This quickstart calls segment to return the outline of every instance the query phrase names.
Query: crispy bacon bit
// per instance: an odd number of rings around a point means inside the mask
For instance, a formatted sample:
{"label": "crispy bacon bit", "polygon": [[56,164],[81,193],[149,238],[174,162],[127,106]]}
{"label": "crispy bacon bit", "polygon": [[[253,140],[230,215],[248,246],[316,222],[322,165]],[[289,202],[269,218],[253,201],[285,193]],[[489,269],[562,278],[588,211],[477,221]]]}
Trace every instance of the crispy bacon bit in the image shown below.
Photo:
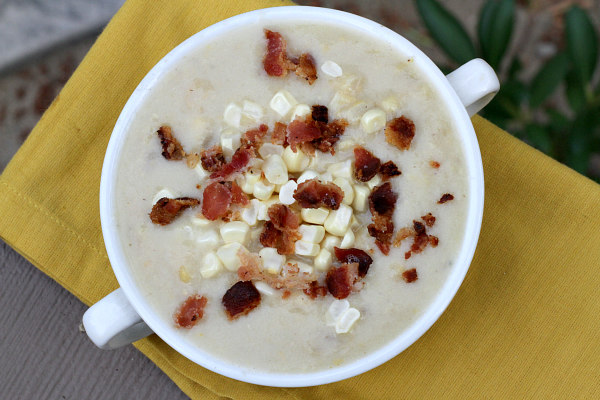
{"label": "crispy bacon bit", "polygon": [[268,215],[270,220],[274,225],[277,229],[285,231],[292,231],[298,229],[300,223],[300,219],[296,213],[289,207],[283,204],[274,204],[269,207],[268,211]]}
{"label": "crispy bacon bit", "polygon": [[284,146],[288,145],[286,135],[287,125],[280,122],[276,122],[274,128],[271,138],[271,143],[276,144]]}
{"label": "crispy bacon bit", "polygon": [[429,243],[432,247],[437,247],[438,243],[439,245],[439,240],[436,236],[430,235],[428,235]]}
{"label": "crispy bacon bit", "polygon": [[322,184],[316,179],[311,179],[299,184],[293,196],[294,198],[302,208],[314,208],[325,207],[334,210],[338,209],[343,199],[344,194],[341,188],[333,183]]}
{"label": "crispy bacon bit", "polygon": [[228,319],[233,320],[239,317],[247,314],[259,305],[261,300],[260,294],[251,281],[239,281],[232,286],[224,295],[222,299],[222,303],[225,308]]}
{"label": "crispy bacon bit", "polygon": [[334,252],[337,259],[342,263],[349,264],[354,263],[358,263],[358,273],[360,278],[362,278],[366,275],[373,260],[366,252],[360,249],[355,248],[343,249],[334,246]]}
{"label": "crispy bacon bit", "polygon": [[379,169],[379,173],[381,174],[384,181],[388,180],[393,177],[401,175],[401,172],[395,164],[391,161],[387,161],[387,162],[382,164]]}
{"label": "crispy bacon bit", "polygon": [[377,173],[380,169],[381,163],[380,159],[374,156],[371,152],[359,146],[354,148],[355,162],[355,169],[354,174],[357,180],[362,182],[366,182],[373,178]]}
{"label": "crispy bacon bit", "polygon": [[328,109],[326,106],[320,105],[313,105],[312,107],[312,111],[311,116],[314,121],[322,122],[326,124],[328,123]]}
{"label": "crispy bacon bit", "polygon": [[284,290],[282,294],[282,299],[288,299],[291,295],[291,291],[289,290]]}
{"label": "crispy bacon bit", "polygon": [[287,126],[287,140],[291,147],[294,152],[296,151],[298,145],[318,139],[321,135],[321,132],[318,127],[314,124],[304,121],[296,119]]}
{"label": "crispy bacon bit", "polygon": [[378,215],[391,217],[393,214],[398,195],[392,191],[390,182],[386,182],[381,185],[374,188],[369,196],[369,206],[372,213],[373,214],[377,213]]}
{"label": "crispy bacon bit", "polygon": [[207,303],[207,298],[197,294],[189,297],[182,303],[174,315],[174,319],[177,326],[181,328],[185,328],[189,329],[196,325],[202,318],[204,313],[204,309]]}
{"label": "crispy bacon bit", "polygon": [[242,143],[247,143],[251,144],[255,146],[261,146],[263,139],[266,135],[268,131],[268,126],[265,124],[261,124],[258,128],[249,130],[245,132],[242,139]]}
{"label": "crispy bacon bit", "polygon": [[454,199],[454,196],[451,194],[447,193],[443,195],[442,196],[438,202],[436,203],[441,204],[442,204],[452,200]]}
{"label": "crispy bacon bit", "polygon": [[412,229],[407,227],[402,227],[397,233],[394,239],[393,244],[395,247],[400,247],[403,240],[412,236],[413,236],[413,232],[414,233]]}
{"label": "crispy bacon bit", "polygon": [[246,252],[240,254],[241,265],[238,271],[238,276],[242,281],[259,280],[263,281],[275,289],[300,290],[310,290],[312,284],[315,280],[315,273],[301,272],[296,263],[288,262],[282,267],[282,271],[280,275],[276,275],[263,272],[260,259],[256,254]]}
{"label": "crispy bacon bit", "polygon": [[431,160],[433,161],[430,161],[430,166],[433,168],[437,169],[442,165],[439,162],[435,161]]}
{"label": "crispy bacon bit", "polygon": [[434,224],[436,220],[436,218],[430,213],[427,214],[421,217],[421,219],[426,222],[424,223],[428,226],[426,227],[432,227]]}
{"label": "crispy bacon bit", "polygon": [[309,85],[312,85],[317,78],[317,72],[314,59],[311,55],[307,53],[302,53],[298,61],[295,66],[295,74],[299,77],[304,79],[308,81]]}
{"label": "crispy bacon bit", "polygon": [[304,293],[308,296],[313,299],[315,299],[318,297],[323,297],[327,295],[328,291],[328,290],[327,286],[322,286],[316,281],[312,281],[309,287],[303,290]]}
{"label": "crispy bacon bit", "polygon": [[204,189],[203,196],[202,214],[209,220],[215,220],[224,216],[227,214],[230,205],[232,201],[232,193],[228,186],[221,182],[213,182]]}
{"label": "crispy bacon bit", "polygon": [[192,169],[196,167],[198,164],[200,160],[200,155],[197,153],[189,153],[191,154],[186,154],[186,163],[188,167],[188,168]]}
{"label": "crispy bacon bit", "polygon": [[289,70],[295,68],[295,65],[288,60],[286,50],[287,45],[285,40],[280,33],[267,30],[265,30],[265,36],[267,40],[267,50],[263,62],[264,69],[269,76],[277,76],[282,77],[286,76]]}
{"label": "crispy bacon bit", "polygon": [[201,151],[200,156],[200,161],[203,168],[204,169],[209,172],[215,172],[220,170],[226,163],[221,146],[216,145],[208,149]]}
{"label": "crispy bacon bit", "polygon": [[235,181],[231,183],[231,193],[232,195],[231,204],[237,204],[243,206],[247,206],[249,203],[249,199],[246,193],[244,193],[237,183]]}
{"label": "crispy bacon bit", "polygon": [[345,129],[348,125],[347,121],[343,119],[335,120],[331,122],[326,124],[319,122],[318,125],[321,132],[321,137],[312,141],[311,144],[312,146],[322,152],[327,153],[335,154],[334,146],[340,138],[344,133]]}
{"label": "crispy bacon bit", "polygon": [[282,204],[274,204],[268,209],[268,213],[270,220],[266,222],[263,231],[260,236],[259,240],[263,246],[276,248],[279,254],[285,255],[294,253],[295,249],[295,243],[300,237],[298,230],[300,220],[297,214],[293,212],[290,208]]}
{"label": "crispy bacon bit", "polygon": [[429,236],[426,232],[426,228],[424,224],[418,221],[413,221],[413,228],[415,233],[413,239],[413,243],[411,246],[410,250],[405,253],[405,259],[409,259],[413,253],[414,254],[420,253],[428,246],[426,245],[432,244],[432,247],[436,247],[438,243],[438,238],[434,236]]}
{"label": "crispy bacon bit", "polygon": [[170,160],[180,160],[185,157],[185,153],[180,143],[172,134],[172,130],[170,126],[162,126],[158,129],[157,133],[161,142],[162,148],[163,149],[162,154],[165,159]]}
{"label": "crispy bacon bit", "polygon": [[183,197],[172,199],[164,197],[155,203],[149,215],[152,222],[156,224],[163,225],[169,224],[182,212],[186,209],[192,207],[199,205],[201,203],[198,199],[187,197]]}
{"label": "crispy bacon bit", "polygon": [[408,150],[415,135],[415,126],[413,121],[403,116],[389,121],[386,125],[385,133],[386,141],[401,150]]}
{"label": "crispy bacon bit", "polygon": [[359,273],[358,271],[359,263],[351,263],[349,264],[343,264],[339,267],[332,267],[328,272],[326,278],[326,284],[329,291],[336,299],[344,299],[348,297],[352,291],[354,285],[359,278]]}
{"label": "crispy bacon bit", "polygon": [[392,221],[393,214],[398,195],[391,190],[391,184],[388,182],[374,188],[369,197],[369,205],[372,216],[373,223],[367,227],[370,235],[375,238],[375,243],[385,255],[389,254],[390,247],[394,229],[394,225]]}
{"label": "crispy bacon bit", "polygon": [[402,277],[405,282],[410,283],[411,283],[417,280],[418,278],[416,268],[413,268],[409,270],[405,270],[402,274]]}
{"label": "crispy bacon bit", "polygon": [[247,146],[242,146],[236,150],[232,157],[231,161],[223,166],[220,170],[213,172],[210,176],[211,179],[215,179],[224,180],[234,173],[241,172],[248,167],[250,161],[255,155],[254,148],[250,145],[245,145]]}

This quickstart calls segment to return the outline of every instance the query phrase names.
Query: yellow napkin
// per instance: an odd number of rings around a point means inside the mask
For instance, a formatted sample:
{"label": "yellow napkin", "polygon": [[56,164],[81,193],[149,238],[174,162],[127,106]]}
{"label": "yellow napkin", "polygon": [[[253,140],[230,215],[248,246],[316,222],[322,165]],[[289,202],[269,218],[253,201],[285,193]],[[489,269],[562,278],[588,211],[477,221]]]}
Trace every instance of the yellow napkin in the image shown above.
{"label": "yellow napkin", "polygon": [[[431,398],[600,398],[600,194],[599,186],[517,140],[481,118],[473,119],[482,150],[486,181],[485,212],[481,236],[473,264],[460,291],[440,320],[415,344],[389,362],[365,374],[337,383],[309,388],[287,389],[261,387],[228,379],[195,365],[152,336],[135,344],[193,398],[276,399]],[[5,241],[88,305],[93,303],[118,287],[104,249],[99,220],[98,195],[101,166],[109,136],[122,107],[140,80],[159,59],[188,36],[224,18],[253,9],[285,4],[277,0],[161,1],[129,0],[111,22],[0,178],[0,235]]]}

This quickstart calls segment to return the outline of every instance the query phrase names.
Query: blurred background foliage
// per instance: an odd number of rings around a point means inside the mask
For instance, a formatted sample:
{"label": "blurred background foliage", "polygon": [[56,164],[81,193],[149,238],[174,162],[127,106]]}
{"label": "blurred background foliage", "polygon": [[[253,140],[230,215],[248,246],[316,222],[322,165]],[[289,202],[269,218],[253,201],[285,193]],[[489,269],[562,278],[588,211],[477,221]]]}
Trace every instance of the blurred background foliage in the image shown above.
{"label": "blurred background foliage", "polygon": [[443,71],[447,72],[473,58],[479,57],[485,59],[495,70],[500,78],[501,88],[496,97],[480,114],[514,135],[561,162],[599,182],[600,173],[591,161],[600,155],[600,92],[598,60],[598,33],[586,10],[575,4],[569,4],[561,18],[561,45],[557,52],[526,80],[522,76],[522,56],[517,49],[510,54],[507,50],[513,38],[516,8],[529,6],[527,1],[516,4],[514,0],[485,0],[479,10],[475,37],[470,37],[465,28],[454,15],[437,0],[414,0],[417,10],[431,37],[449,59],[449,65],[439,65]]}

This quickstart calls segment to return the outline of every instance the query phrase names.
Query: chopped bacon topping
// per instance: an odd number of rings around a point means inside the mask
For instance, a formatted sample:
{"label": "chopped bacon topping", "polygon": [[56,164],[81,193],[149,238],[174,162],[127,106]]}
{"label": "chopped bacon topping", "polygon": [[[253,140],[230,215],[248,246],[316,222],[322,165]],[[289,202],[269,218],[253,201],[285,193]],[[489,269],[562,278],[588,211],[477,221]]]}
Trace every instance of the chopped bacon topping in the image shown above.
{"label": "chopped bacon topping", "polygon": [[215,220],[226,215],[232,202],[232,193],[229,187],[224,182],[213,182],[204,189],[203,196],[202,214],[209,220]]}
{"label": "chopped bacon topping", "polygon": [[300,272],[297,263],[289,262],[282,267],[282,271],[280,275],[276,275],[263,272],[262,269],[260,259],[256,254],[248,253],[240,254],[241,265],[238,270],[238,276],[242,281],[259,280],[263,281],[275,289],[298,290],[311,290],[315,277],[314,273]]}
{"label": "chopped bacon topping", "polygon": [[430,161],[430,166],[433,168],[437,169],[442,165],[439,162],[435,161],[431,160],[433,161]]}
{"label": "chopped bacon topping", "polygon": [[161,142],[162,148],[163,149],[162,154],[165,159],[170,160],[180,160],[185,157],[185,153],[180,143],[172,134],[172,130],[170,126],[162,126],[158,129],[157,134]]}
{"label": "chopped bacon topping", "polygon": [[362,182],[366,182],[373,178],[377,173],[380,169],[381,163],[380,159],[374,156],[371,152],[359,146],[354,148],[355,162],[355,175],[356,179]]}
{"label": "chopped bacon topping", "polygon": [[436,220],[435,216],[434,216],[430,213],[427,214],[421,217],[421,218],[425,223],[427,226],[428,227],[432,227],[434,224]]}
{"label": "chopped bacon topping", "polygon": [[328,109],[326,106],[320,105],[313,105],[312,107],[312,111],[311,116],[314,121],[322,122],[326,124],[327,122],[328,124]]}
{"label": "chopped bacon topping", "polygon": [[247,314],[259,305],[261,300],[260,294],[251,281],[238,281],[225,293],[222,299],[222,303],[225,308],[226,313],[229,320],[233,320],[239,317]]}
{"label": "chopped bacon topping", "polygon": [[204,309],[207,303],[207,298],[197,294],[189,297],[182,303],[174,315],[174,319],[177,326],[183,328],[187,328],[189,329],[196,325],[202,318],[204,313]]}
{"label": "chopped bacon topping", "polygon": [[441,204],[442,204],[452,200],[454,199],[454,196],[451,194],[447,193],[443,195],[442,196],[438,202],[436,203]]}
{"label": "chopped bacon topping", "polygon": [[296,67],[287,59],[286,49],[287,45],[285,40],[280,33],[267,30],[265,30],[265,36],[267,40],[267,50],[263,62],[264,69],[269,76],[277,76],[281,77],[286,76],[289,70]]}
{"label": "chopped bacon topping", "polygon": [[416,269],[417,268],[411,268],[413,269],[406,270],[402,273],[402,277],[405,282],[410,283],[411,283],[417,280],[418,279],[418,275]]}
{"label": "chopped bacon topping", "polygon": [[289,231],[297,230],[300,223],[300,219],[298,215],[289,207],[283,204],[274,204],[269,207],[268,211],[268,215],[270,220],[278,230]]}
{"label": "chopped bacon topping", "polygon": [[413,221],[413,228],[414,232],[413,241],[410,250],[405,253],[405,259],[409,259],[413,253],[414,254],[420,253],[429,245],[436,247],[440,241],[437,237],[427,234],[425,224],[418,221]]}
{"label": "chopped bacon topping", "polygon": [[359,278],[359,271],[358,273],[359,263],[351,263],[349,264],[343,264],[339,267],[332,267],[328,272],[326,278],[326,284],[329,291],[336,299],[346,299],[350,294],[355,284]]}
{"label": "chopped bacon topping", "polygon": [[201,151],[200,156],[200,161],[203,168],[204,169],[209,172],[215,172],[221,170],[226,163],[221,146],[216,145],[208,149]]}
{"label": "chopped bacon topping", "polygon": [[315,299],[318,297],[323,297],[327,295],[328,291],[328,290],[327,286],[323,286],[321,285],[316,281],[312,281],[309,287],[303,290],[304,293],[308,296],[313,299]]}
{"label": "chopped bacon topping", "polygon": [[255,155],[254,148],[250,145],[245,145],[247,146],[242,146],[236,150],[232,157],[231,161],[223,166],[220,170],[213,172],[210,176],[211,179],[218,179],[223,180],[227,179],[230,175],[242,171],[249,166],[250,161]]}
{"label": "chopped bacon topping", "polygon": [[294,63],[295,65],[295,74],[300,77],[308,81],[309,85],[312,85],[317,78],[317,72],[314,59],[311,55],[307,53],[302,53],[298,61]]}
{"label": "chopped bacon topping", "polygon": [[413,121],[403,116],[389,121],[386,125],[385,131],[386,141],[401,150],[405,150],[409,149],[415,134],[415,126]]}
{"label": "chopped bacon topping", "polygon": [[302,208],[314,208],[325,207],[334,210],[338,209],[344,197],[344,193],[341,188],[333,183],[322,184],[316,179],[311,179],[299,184],[293,196],[294,198]]}
{"label": "chopped bacon topping", "polygon": [[317,149],[322,152],[327,153],[335,154],[335,151],[333,147],[344,133],[345,129],[348,125],[347,121],[343,119],[335,120],[326,124],[321,122],[318,123],[319,128],[321,131],[321,136],[310,143],[311,146]]}
{"label": "chopped bacon topping", "polygon": [[362,278],[366,275],[373,260],[366,252],[360,249],[355,248],[343,249],[334,246],[335,257],[342,263],[349,264],[354,263],[358,263],[358,273],[360,278]]}
{"label": "chopped bacon topping", "polygon": [[268,209],[268,213],[270,220],[266,222],[263,231],[260,236],[259,240],[263,246],[276,248],[279,254],[285,255],[294,253],[295,249],[295,243],[300,237],[298,230],[300,220],[297,214],[293,212],[290,208],[282,204],[274,204]]}
{"label": "chopped bacon topping", "polygon": [[232,195],[231,204],[237,204],[243,206],[247,206],[249,203],[249,199],[246,193],[244,193],[238,184],[235,181],[231,183],[231,193]]}
{"label": "chopped bacon topping", "polygon": [[242,143],[247,143],[251,144],[255,146],[261,146],[263,139],[266,135],[268,131],[268,126],[265,124],[261,124],[258,128],[249,130],[244,133]]}
{"label": "chopped bacon topping", "polygon": [[276,122],[274,128],[271,138],[271,143],[276,144],[284,146],[288,145],[286,135],[287,125],[280,122]]}
{"label": "chopped bacon topping", "polygon": [[321,135],[320,129],[314,124],[304,121],[296,119],[287,126],[287,140],[291,147],[294,152],[296,151],[298,145],[318,139]]}
{"label": "chopped bacon topping", "polygon": [[398,195],[391,190],[391,184],[388,182],[374,188],[369,197],[369,205],[372,216],[373,223],[367,227],[370,235],[375,238],[375,243],[385,255],[389,254],[390,247],[394,229],[394,225],[392,221],[393,214]]}
{"label": "chopped bacon topping", "polygon": [[379,169],[379,173],[381,174],[384,181],[388,180],[393,177],[401,175],[401,172],[395,164],[391,161],[387,161],[387,162],[382,164]]}
{"label": "chopped bacon topping", "polygon": [[163,225],[169,224],[182,212],[186,209],[192,207],[199,205],[201,203],[198,199],[187,197],[183,197],[172,199],[165,197],[163,197],[155,203],[149,215],[152,222],[156,224]]}

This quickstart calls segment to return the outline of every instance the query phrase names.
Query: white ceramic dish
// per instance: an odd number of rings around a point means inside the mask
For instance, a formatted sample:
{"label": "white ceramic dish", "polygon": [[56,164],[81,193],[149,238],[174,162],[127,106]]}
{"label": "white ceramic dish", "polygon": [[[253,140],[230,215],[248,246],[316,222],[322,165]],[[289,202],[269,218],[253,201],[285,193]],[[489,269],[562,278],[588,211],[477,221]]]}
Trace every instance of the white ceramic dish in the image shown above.
{"label": "white ceramic dish", "polygon": [[[452,300],[463,280],[471,262],[479,235],[483,211],[484,187],[482,162],[476,136],[469,117],[486,105],[500,87],[492,69],[483,60],[473,60],[445,77],[429,58],[408,41],[392,31],[372,21],[348,13],[320,8],[294,6],[258,10],[230,18],[209,27],[186,40],[169,53],[151,70],[134,91],[117,121],[107,149],[102,172],[100,192],[100,210],[102,227],[106,249],[120,288],[91,307],[84,316],[84,324],[90,339],[100,347],[109,349],[119,347],[146,336],[154,332],[174,349],[197,364],[220,374],[239,380],[262,385],[289,387],[309,386],[333,382],[354,376],[378,366],[397,355],[413,343],[431,327]],[[333,369],[311,373],[289,374],[258,372],[232,365],[215,358],[201,349],[190,345],[177,334],[177,330],[158,317],[139,290],[128,267],[115,221],[115,177],[125,135],[132,120],[150,89],[178,60],[202,46],[206,41],[227,31],[248,23],[275,20],[282,22],[293,19],[309,19],[315,22],[339,23],[357,30],[374,33],[405,54],[409,54],[438,90],[455,122],[464,146],[470,191],[465,240],[462,245],[455,268],[427,310],[415,323],[382,348],[356,361]]]}

